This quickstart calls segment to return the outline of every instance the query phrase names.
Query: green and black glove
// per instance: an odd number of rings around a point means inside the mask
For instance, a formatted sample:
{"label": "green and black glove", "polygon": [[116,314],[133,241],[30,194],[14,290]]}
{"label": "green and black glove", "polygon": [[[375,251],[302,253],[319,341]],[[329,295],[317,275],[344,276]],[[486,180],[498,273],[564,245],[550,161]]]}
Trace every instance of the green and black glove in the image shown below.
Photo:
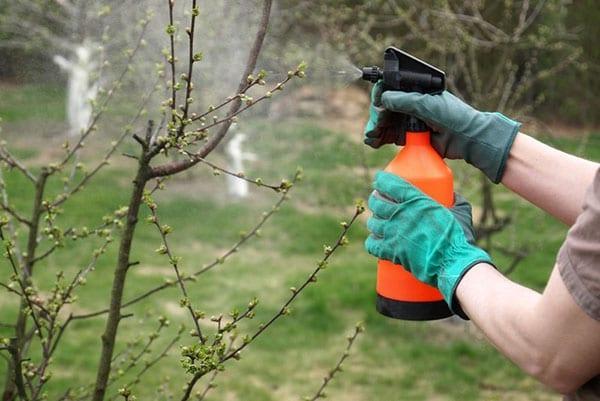
{"label": "green and black glove", "polygon": [[367,251],[374,256],[400,264],[419,280],[439,289],[451,309],[461,317],[466,318],[454,296],[458,284],[469,269],[479,263],[492,263],[489,255],[475,245],[470,204],[459,195],[455,194],[455,204],[450,210],[444,207],[398,176],[385,172],[377,172],[374,184],[374,191],[369,198],[368,205],[373,214],[366,223],[371,234],[364,243]]}
{"label": "green and black glove", "polygon": [[[438,95],[422,94],[414,92],[390,91],[382,91],[382,82],[378,82],[373,88],[371,100],[370,118],[365,128],[365,144],[377,148],[387,143],[405,144],[404,132],[403,115],[413,115],[426,122],[434,131],[431,137],[431,144],[441,156],[450,159],[462,159],[481,170],[492,182],[497,183],[501,181],[510,150],[521,124],[506,117],[500,113],[480,112],[446,91]],[[389,114],[395,114],[390,118]]]}

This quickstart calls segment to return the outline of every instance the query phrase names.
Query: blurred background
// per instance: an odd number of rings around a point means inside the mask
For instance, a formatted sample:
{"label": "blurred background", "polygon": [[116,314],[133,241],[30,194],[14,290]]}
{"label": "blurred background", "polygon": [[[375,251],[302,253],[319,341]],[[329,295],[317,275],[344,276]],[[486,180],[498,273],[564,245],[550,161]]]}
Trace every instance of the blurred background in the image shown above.
{"label": "blurred background", "polygon": [[[382,64],[383,49],[392,44],[446,71],[449,90],[479,109],[502,112],[524,123],[522,130],[553,146],[592,160],[600,160],[599,61],[600,8],[595,0],[456,1],[452,0],[275,0],[268,34],[256,69],[265,69],[267,88],[283,80],[303,59],[308,65],[305,79],[292,82],[281,92],[244,113],[210,160],[225,168],[273,183],[293,175],[298,165],[304,169],[304,180],[291,190],[291,197],[256,237],[220,266],[189,286],[194,302],[210,316],[244,307],[253,296],[261,299],[256,320],[239,328],[248,332],[276,312],[289,294],[288,288],[304,281],[322,255],[323,245],[334,242],[342,222],[352,216],[355,199],[368,197],[371,178],[398,150],[390,145],[376,151],[362,144],[363,127],[368,115],[369,85],[357,79],[357,67]],[[253,343],[240,361],[228,366],[207,399],[238,400],[296,400],[313,393],[345,347],[345,338],[357,320],[364,321],[366,327],[342,373],[327,392],[332,400],[559,400],[498,354],[470,323],[454,319],[421,323],[387,320],[374,309],[375,260],[362,249],[367,234],[363,221],[352,228],[350,245],[336,254],[329,269],[294,304],[292,315],[273,325],[271,333]],[[127,127],[140,134],[148,119],[161,120],[161,104],[168,96],[164,77],[167,15],[165,2],[156,0],[0,0],[0,139],[33,170],[61,158],[64,140],[74,141],[107,97],[111,96],[96,131],[79,156],[79,162],[92,166]],[[157,194],[162,220],[175,228],[173,243],[185,271],[191,272],[219,257],[277,201],[278,195],[199,166],[167,182],[167,190]],[[487,184],[475,170],[453,160],[458,190],[472,202],[481,243],[513,280],[542,291],[567,228],[502,188]],[[220,0],[200,3],[197,45],[203,56],[195,75],[194,109],[203,110],[234,94],[259,20],[260,0]],[[126,202],[136,162],[122,155],[137,151],[135,142],[127,138],[109,165],[83,191],[64,205],[61,226],[95,226],[103,217]],[[49,386],[50,400],[70,387],[83,388],[94,379],[104,318],[74,322],[54,363],[54,374]],[[139,349],[160,315],[165,315],[175,324],[188,322],[175,287],[130,308],[135,317],[124,320],[118,350],[125,355]],[[141,263],[131,270],[126,299],[175,277],[172,269],[153,252],[161,244],[153,228],[143,223],[134,246],[134,259]],[[186,381],[175,349],[135,392],[139,399],[171,399]],[[73,311],[85,314],[106,306],[116,253],[114,244],[99,261]],[[72,243],[46,259],[34,278],[41,289],[60,269],[71,273],[88,260],[94,243]],[[31,209],[31,188],[19,174],[1,165],[7,194],[18,211]],[[177,53],[185,61],[187,39],[184,30],[188,1],[176,1]],[[0,296],[0,322],[14,321],[18,299]],[[5,376],[6,364],[0,359],[0,379]],[[0,326],[0,336],[11,336],[8,328]],[[2,264],[0,279],[11,275]],[[155,349],[169,340],[161,336]]]}

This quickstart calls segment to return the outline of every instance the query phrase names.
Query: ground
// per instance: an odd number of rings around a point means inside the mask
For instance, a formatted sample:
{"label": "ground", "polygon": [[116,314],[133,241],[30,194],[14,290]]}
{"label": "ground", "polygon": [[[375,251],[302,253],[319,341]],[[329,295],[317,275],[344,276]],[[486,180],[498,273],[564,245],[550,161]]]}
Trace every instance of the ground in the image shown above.
{"label": "ground", "polygon": [[[365,322],[366,332],[358,339],[344,370],[327,391],[332,400],[545,400],[560,399],[520,372],[488,344],[470,322],[405,322],[384,318],[374,310],[375,260],[364,252],[362,243],[367,234],[363,219],[352,228],[349,246],[336,253],[330,265],[293,305],[291,315],[277,322],[244,352],[242,360],[228,364],[208,399],[255,401],[296,399],[314,393],[345,347],[345,338],[358,320]],[[322,255],[323,245],[332,243],[341,229],[339,222],[351,217],[354,199],[368,195],[370,176],[393,156],[393,148],[374,152],[361,146],[354,133],[330,130],[312,118],[270,121],[254,117],[241,124],[252,136],[251,148],[260,157],[245,173],[271,183],[292,175],[298,165],[303,166],[305,179],[291,191],[291,198],[267,224],[259,238],[253,238],[229,259],[189,285],[192,302],[209,316],[244,307],[253,296],[260,298],[256,319],[240,327],[241,334],[252,332],[287,300],[290,286],[298,286],[311,272]],[[249,199],[242,201],[227,199],[223,175],[216,176],[205,166],[199,166],[191,173],[167,182],[167,190],[157,195],[161,220],[175,228],[171,238],[175,254],[182,256],[182,269],[188,273],[216,259],[238,239],[240,230],[249,230],[279,197],[265,188],[253,188]],[[13,151],[34,168],[59,157],[63,131],[62,90],[50,86],[4,87],[0,107],[0,117],[4,118],[2,135]],[[527,244],[532,252],[510,277],[519,282],[541,291],[567,228],[498,186],[494,188],[504,211],[512,215],[514,224],[495,240],[506,245]],[[66,203],[58,224],[64,227],[98,224],[102,217],[125,203],[135,161],[119,155],[85,190]],[[52,400],[70,387],[75,388],[93,383],[104,317],[74,323],[52,365],[53,377],[48,386]],[[172,337],[180,323],[187,323],[186,311],[178,306],[179,293],[173,287],[126,310],[134,315],[123,321],[117,351],[141,348],[126,341],[148,336],[156,326],[158,315],[165,315],[173,323],[152,348],[159,351]],[[126,289],[126,299],[174,277],[166,259],[154,253],[160,242],[153,228],[142,220],[148,213],[144,208],[132,258],[141,262],[131,270]],[[179,365],[178,348],[144,376],[143,383],[132,390],[141,399],[163,399],[155,394],[160,385],[175,395],[188,378]],[[94,311],[106,305],[116,252],[114,243],[80,292],[76,312]],[[35,273],[36,284],[43,289],[59,269],[71,274],[88,261],[96,240],[70,244],[47,259]],[[600,159],[600,134],[592,131],[583,147],[579,137],[541,138],[552,145],[596,160]],[[6,173],[9,193],[18,210],[27,213],[31,203],[29,185],[14,171]],[[81,157],[90,165],[108,147],[116,124],[104,124]],[[460,162],[451,162],[461,191],[476,204],[478,175]],[[0,298],[0,322],[13,322],[16,302],[6,292]],[[110,397],[129,379],[126,375],[109,388]],[[9,274],[5,261],[0,263],[0,281],[5,281]],[[504,256],[493,254],[499,267],[509,263]],[[0,378],[4,378],[5,364],[0,360]],[[0,327],[0,336],[10,336],[8,329]],[[123,149],[131,152],[136,146],[128,142]],[[180,344],[191,343],[187,335]]]}

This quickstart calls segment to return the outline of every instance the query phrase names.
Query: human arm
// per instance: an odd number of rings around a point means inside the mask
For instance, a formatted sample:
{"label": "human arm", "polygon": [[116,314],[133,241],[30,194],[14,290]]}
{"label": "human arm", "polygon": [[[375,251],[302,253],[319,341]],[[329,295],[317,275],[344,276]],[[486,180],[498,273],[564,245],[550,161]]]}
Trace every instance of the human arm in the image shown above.
{"label": "human arm", "polygon": [[494,346],[523,370],[554,390],[564,394],[572,392],[593,377],[600,374],[600,322],[589,317],[574,301],[564,284],[556,265],[542,294],[510,281],[489,264],[479,264],[467,272],[456,288],[456,296],[465,312],[482,331]]}
{"label": "human arm", "polygon": [[469,208],[461,207],[463,214],[458,214],[456,208],[448,210],[434,201],[400,178],[389,174],[377,173],[374,185],[377,192],[369,197],[369,206],[373,213],[367,224],[371,234],[365,244],[368,251],[375,256],[401,264],[421,281],[437,287],[453,310],[458,313],[463,312],[477,324],[497,348],[526,372],[558,391],[565,393],[572,391],[600,372],[600,278],[598,249],[600,238],[597,228],[600,218],[600,173],[586,199],[585,207],[560,251],[557,264],[562,269],[555,268],[544,292],[540,294],[510,281],[493,268],[489,257],[472,242],[472,222]]}
{"label": "human arm", "polygon": [[502,180],[502,184],[511,190],[570,226],[581,212],[584,198],[587,189],[593,181],[594,175],[600,166],[599,164],[574,156],[553,148],[523,133],[519,133],[516,138],[511,148]]}

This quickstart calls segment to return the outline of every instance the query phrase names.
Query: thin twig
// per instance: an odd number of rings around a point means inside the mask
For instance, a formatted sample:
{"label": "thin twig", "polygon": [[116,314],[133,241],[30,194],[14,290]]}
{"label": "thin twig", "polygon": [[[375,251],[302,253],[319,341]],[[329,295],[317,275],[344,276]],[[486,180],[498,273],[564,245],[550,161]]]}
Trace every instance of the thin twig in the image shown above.
{"label": "thin twig", "polygon": [[355,328],[353,334],[346,339],[348,339],[348,343],[342,355],[333,369],[330,370],[327,375],[323,378],[323,382],[316,392],[313,397],[309,398],[305,398],[306,401],[314,401],[320,398],[326,398],[326,394],[324,392],[325,389],[334,378],[337,373],[342,371],[342,366],[344,361],[349,357],[351,349],[355,341],[358,336],[364,329],[361,323],[358,323]]}
{"label": "thin twig", "polygon": [[26,302],[31,312],[32,319],[35,325],[37,334],[42,340],[43,338],[42,327],[39,322],[33,307],[33,303],[28,294],[27,288],[20,277],[22,277],[16,262],[13,257],[13,251],[11,247],[6,239],[1,224],[0,226],[0,240],[4,241],[4,246],[6,254],[6,257],[9,261],[11,266],[17,282],[21,290],[21,293]]}
{"label": "thin twig", "polygon": [[[130,358],[128,365],[123,369],[123,375],[129,371],[136,366],[139,361],[149,352],[150,348],[155,341],[159,338],[160,333],[169,323],[164,319],[160,319],[159,324],[156,330],[149,335],[147,340],[143,347],[137,354]],[[112,376],[109,380],[107,384],[107,388],[111,386],[118,378],[117,376]]]}
{"label": "thin twig", "polygon": [[287,184],[285,181],[278,185],[268,184],[264,183],[261,179],[254,179],[246,177],[243,172],[239,172],[235,173],[217,165],[203,158],[198,157],[191,153],[185,150],[181,150],[184,154],[192,159],[197,158],[201,162],[220,172],[253,184],[260,187],[270,188],[276,192],[280,192],[286,188]]}
{"label": "thin twig", "polygon": [[13,217],[18,221],[28,226],[31,226],[31,222],[27,219],[23,217],[15,210],[8,205],[3,203],[0,203],[0,209],[3,210],[9,214]]}
{"label": "thin twig", "polygon": [[[199,10],[197,6],[197,0],[192,0],[191,19],[189,29],[185,29],[188,35],[189,44],[188,49],[188,69],[186,77],[186,90],[185,99],[183,107],[183,113],[182,120],[186,120],[188,116],[189,105],[191,101],[191,95],[193,88],[193,84],[192,80],[193,76],[193,66],[195,61],[194,48],[194,39],[196,19],[199,13]],[[183,133],[184,126],[186,125],[182,124],[180,130],[179,135]]]}
{"label": "thin twig", "polygon": [[197,316],[187,292],[184,281],[180,272],[179,267],[178,259],[171,250],[167,237],[169,231],[165,226],[161,226],[159,218],[156,212],[156,204],[149,201],[146,202],[152,216],[152,222],[159,232],[163,245],[160,252],[166,254],[172,267],[175,272],[180,289],[184,298],[181,301],[182,305],[187,308],[194,323],[197,335],[201,343],[204,343],[206,340],[203,335],[198,320],[199,320]]}
{"label": "thin twig", "polygon": [[37,179],[26,167],[13,156],[12,156],[4,146],[4,145],[0,144],[0,159],[7,163],[9,166],[15,168],[25,175],[25,177],[35,184]]}
{"label": "thin twig", "polygon": [[181,339],[182,329],[180,329],[177,334],[157,356],[153,359],[144,365],[144,366],[136,375],[134,379],[127,383],[126,387],[128,388],[134,385],[139,383],[141,377],[146,373],[162,359],[166,357],[169,352],[179,341]]}

